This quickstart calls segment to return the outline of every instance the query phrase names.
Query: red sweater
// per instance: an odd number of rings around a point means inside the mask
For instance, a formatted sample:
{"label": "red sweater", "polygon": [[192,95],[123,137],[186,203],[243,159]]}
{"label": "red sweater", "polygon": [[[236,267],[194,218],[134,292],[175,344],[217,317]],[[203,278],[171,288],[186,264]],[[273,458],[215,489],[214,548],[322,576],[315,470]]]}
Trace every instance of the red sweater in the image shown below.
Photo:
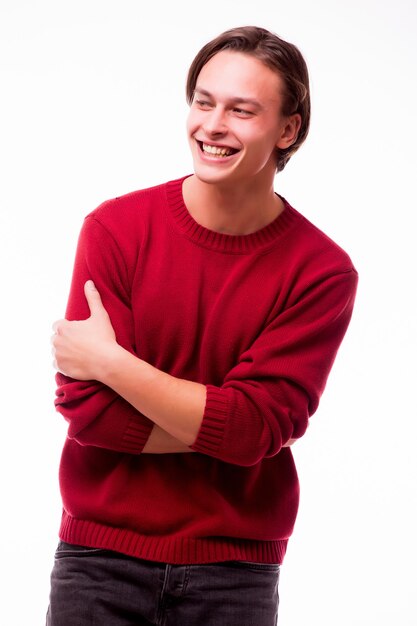
{"label": "red sweater", "polygon": [[60,466],[60,485],[64,505],[60,539],[71,543],[110,549],[141,558],[171,563],[206,563],[227,560],[282,562],[297,514],[299,491],[297,475],[290,448],[282,446],[291,438],[300,438],[317,406],[335,357],[350,320],[358,276],[347,254],[286,202],[283,213],[265,228],[249,235],[235,236],[213,232],[195,222],[183,203],[182,179],[107,201],[86,217],[80,236],[66,318],[83,319],[90,316],[82,287],[88,278],[93,278],[110,316],[120,344],[154,366],[174,376],[207,385],[207,398],[202,425],[193,447],[196,453],[140,454],[154,424],[106,386],[95,381],[79,382],[58,374],[57,409],[70,424]]}

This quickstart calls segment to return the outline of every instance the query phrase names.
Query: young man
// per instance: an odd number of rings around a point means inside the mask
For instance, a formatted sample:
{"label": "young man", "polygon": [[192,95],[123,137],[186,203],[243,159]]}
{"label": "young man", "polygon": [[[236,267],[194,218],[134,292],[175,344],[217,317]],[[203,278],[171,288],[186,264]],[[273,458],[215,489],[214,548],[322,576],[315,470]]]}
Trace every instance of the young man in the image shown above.
{"label": "young man", "polygon": [[270,626],[277,621],[279,571],[297,514],[299,487],[290,446],[307,428],[350,320],[358,276],[347,254],[273,191],[274,178],[305,139],[308,131],[310,108],[308,74],[304,59],[295,47],[262,28],[243,27],[223,33],[200,51],[188,71],[187,93],[190,109],[187,128],[195,174],[106,202],[86,217],[79,241],[66,319],[55,323],[53,341],[58,385],[56,407],[70,424],[60,467],[63,514],[52,582],[48,624],[56,626],[151,624]]}

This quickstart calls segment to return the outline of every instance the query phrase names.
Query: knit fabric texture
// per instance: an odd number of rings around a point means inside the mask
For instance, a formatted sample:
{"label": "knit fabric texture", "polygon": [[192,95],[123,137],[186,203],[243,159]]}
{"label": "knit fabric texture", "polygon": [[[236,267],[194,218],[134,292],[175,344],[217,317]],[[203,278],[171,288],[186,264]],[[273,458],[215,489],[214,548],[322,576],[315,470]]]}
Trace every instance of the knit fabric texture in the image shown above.
{"label": "knit fabric texture", "polygon": [[85,280],[93,279],[112,321],[118,342],[132,353],[173,376],[205,384],[207,393],[204,417],[192,453],[141,454],[154,424],[104,384],[94,381],[77,381],[57,373],[56,407],[69,424],[60,467],[60,487],[64,506],[59,538],[70,543],[118,551],[135,557],[174,564],[208,563],[230,560],[245,560],[281,563],[296,519],[300,489],[291,449],[284,446],[289,439],[302,437],[316,409],[338,349],[350,322],[358,278],[348,254],[284,200],[285,210],[266,227],[247,235],[228,235],[209,230],[195,221],[182,200],[182,178],[105,202],[86,217],[80,234],[66,315],[67,319],[86,319],[90,314],[83,290]]}

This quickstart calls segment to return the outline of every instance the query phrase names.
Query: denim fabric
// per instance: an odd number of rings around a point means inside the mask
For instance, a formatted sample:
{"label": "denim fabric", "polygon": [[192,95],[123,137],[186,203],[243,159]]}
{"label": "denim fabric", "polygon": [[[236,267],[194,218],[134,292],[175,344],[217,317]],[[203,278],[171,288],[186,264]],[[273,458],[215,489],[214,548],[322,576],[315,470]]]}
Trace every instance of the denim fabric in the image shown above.
{"label": "denim fabric", "polygon": [[277,625],[279,565],[236,561],[199,565],[172,565],[131,558],[118,553],[99,549],[91,549],[60,542],[55,555],[55,563],[52,571],[50,601],[46,622],[47,626],[264,626],[273,626]]}

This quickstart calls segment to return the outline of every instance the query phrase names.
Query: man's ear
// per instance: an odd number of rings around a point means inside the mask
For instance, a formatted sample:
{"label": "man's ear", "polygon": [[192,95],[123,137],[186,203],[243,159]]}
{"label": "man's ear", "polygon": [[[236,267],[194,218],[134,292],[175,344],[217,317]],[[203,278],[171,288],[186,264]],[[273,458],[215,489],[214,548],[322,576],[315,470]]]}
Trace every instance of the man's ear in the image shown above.
{"label": "man's ear", "polygon": [[276,148],[284,149],[288,148],[296,142],[297,138],[300,130],[302,119],[300,114],[296,113],[292,115],[285,118],[284,119],[283,125],[281,130],[281,134],[276,144]]}

